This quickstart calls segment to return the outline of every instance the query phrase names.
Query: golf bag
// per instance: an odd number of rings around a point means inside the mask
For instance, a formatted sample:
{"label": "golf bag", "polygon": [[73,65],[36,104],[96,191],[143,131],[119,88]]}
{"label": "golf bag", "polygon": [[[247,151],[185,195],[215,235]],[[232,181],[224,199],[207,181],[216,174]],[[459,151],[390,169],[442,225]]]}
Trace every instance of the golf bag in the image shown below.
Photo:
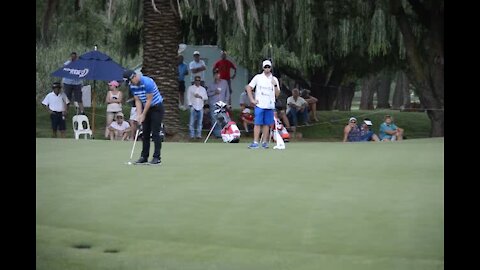
{"label": "golf bag", "polygon": [[270,132],[271,137],[274,142],[276,141],[275,139],[274,132],[275,126],[277,129],[279,134],[283,140],[285,142],[289,142],[290,136],[287,130],[281,121],[276,117],[274,117],[274,121],[277,123],[275,123],[271,126],[271,130],[272,132]]}
{"label": "golf bag", "polygon": [[218,101],[215,105],[215,109],[214,114],[215,112],[217,124],[221,126],[221,135],[223,142],[228,143],[238,143],[240,140],[240,131],[237,126],[235,122],[231,119],[227,110],[227,104],[222,101]]}

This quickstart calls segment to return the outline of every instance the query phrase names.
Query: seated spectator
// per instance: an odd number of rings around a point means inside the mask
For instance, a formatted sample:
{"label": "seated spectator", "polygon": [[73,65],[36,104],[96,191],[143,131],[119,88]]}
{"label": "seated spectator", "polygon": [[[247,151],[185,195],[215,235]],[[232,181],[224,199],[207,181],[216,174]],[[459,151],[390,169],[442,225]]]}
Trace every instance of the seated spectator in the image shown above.
{"label": "seated spectator", "polygon": [[348,124],[345,126],[344,131],[344,135],[343,142],[356,142],[361,141],[361,132],[360,128],[357,124],[357,120],[355,117],[351,117],[349,120]]}
{"label": "seated spectator", "polygon": [[203,108],[203,129],[210,129],[212,126],[212,124],[210,116],[210,108],[209,104],[205,104]]}
{"label": "seated spectator", "polygon": [[[253,130],[253,122],[254,118],[253,111],[254,113],[255,104],[251,103],[248,96],[247,91],[248,90],[246,90],[241,93],[239,102],[241,114],[240,117],[240,122],[241,122],[243,127],[244,127],[245,132],[250,132],[250,130]],[[252,91],[253,98],[255,98],[255,93],[256,92]],[[250,128],[249,130],[249,126],[250,124]]]}
{"label": "seated spectator", "polygon": [[286,92],[286,86],[283,84],[281,84],[280,94],[279,95],[276,99],[275,103],[275,107],[277,114],[278,118],[283,122],[287,130],[291,130],[290,123],[286,113],[287,105],[286,107],[288,96]]}
{"label": "seated spectator", "polygon": [[313,118],[313,121],[317,122],[318,120],[316,113],[316,105],[318,101],[318,99],[310,95],[311,90],[305,89],[303,91],[302,89],[301,97],[305,99],[305,101],[307,101],[309,113],[311,114],[311,118]]}
{"label": "seated spectator", "polygon": [[105,137],[108,138],[109,134],[108,128],[112,122],[115,116],[115,114],[122,111],[122,102],[123,98],[122,93],[118,88],[119,87],[119,83],[117,81],[113,80],[108,83],[109,89],[107,93],[105,101],[107,105],[106,114],[106,126]]}
{"label": "seated spectator", "polygon": [[398,127],[393,123],[393,119],[390,115],[386,115],[384,119],[384,121],[380,126],[379,136],[381,141],[390,141],[403,140],[404,129]]}
{"label": "seated spectator", "polygon": [[294,127],[298,126],[299,120],[298,122],[298,118],[301,118],[306,125],[309,125],[308,109],[308,105],[306,101],[301,97],[299,95],[299,91],[296,87],[292,91],[292,96],[290,96],[287,100],[287,116],[291,125],[292,125],[292,130],[294,130]]}
{"label": "seated spectator", "polygon": [[372,121],[368,118],[365,118],[360,128],[361,137],[360,141],[376,141],[376,142],[380,141],[378,136],[371,130],[372,125]]}
{"label": "seated spectator", "polygon": [[244,128],[246,133],[249,133],[251,129],[252,130],[253,130],[254,124],[254,117],[249,108],[246,108],[241,111],[241,118],[242,124]]}
{"label": "seated spectator", "polygon": [[130,126],[128,122],[124,120],[124,116],[122,112],[118,112],[116,115],[116,121],[112,122],[109,127],[108,127],[110,140],[121,140],[123,141],[128,139],[129,137],[130,130]]}

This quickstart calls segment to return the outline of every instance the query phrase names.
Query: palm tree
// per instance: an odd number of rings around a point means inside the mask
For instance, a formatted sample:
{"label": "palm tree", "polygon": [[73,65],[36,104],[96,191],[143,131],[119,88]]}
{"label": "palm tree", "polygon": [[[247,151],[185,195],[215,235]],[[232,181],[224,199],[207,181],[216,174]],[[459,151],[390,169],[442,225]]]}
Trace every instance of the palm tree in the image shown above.
{"label": "palm tree", "polygon": [[163,121],[166,129],[167,134],[178,135],[180,130],[179,111],[177,105],[178,103],[177,60],[176,61],[178,46],[180,42],[180,18],[178,14],[178,7],[176,1],[162,0],[144,0],[144,19],[143,60],[142,73],[153,78],[157,84],[164,99],[165,113]]}

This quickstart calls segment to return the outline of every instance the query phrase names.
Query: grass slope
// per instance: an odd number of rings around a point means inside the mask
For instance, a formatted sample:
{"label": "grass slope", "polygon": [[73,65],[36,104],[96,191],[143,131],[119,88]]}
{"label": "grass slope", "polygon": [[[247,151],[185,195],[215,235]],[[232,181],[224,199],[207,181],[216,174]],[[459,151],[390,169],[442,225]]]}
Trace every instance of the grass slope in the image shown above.
{"label": "grass slope", "polygon": [[[163,165],[159,166],[126,166],[133,142],[113,142],[101,140],[39,139],[36,146],[36,191],[37,269],[143,269],[354,269],[443,269],[444,198],[443,165],[443,139],[422,139],[393,143],[289,143],[284,151],[247,149],[245,140],[238,144],[164,143],[162,150]],[[142,144],[138,144],[134,156],[138,158]],[[91,248],[73,248],[87,244]]]}
{"label": "grass slope", "polygon": [[[374,127],[374,131],[378,133],[379,126],[383,121],[383,115],[388,114],[393,116],[397,125],[405,129],[406,135],[409,139],[429,137],[430,127],[430,121],[426,113],[416,112],[401,112],[393,110],[377,110],[373,111],[352,111],[348,112],[332,111],[319,111],[317,114],[319,118],[319,122],[313,122],[311,126],[298,128],[305,140],[326,141],[341,141],[343,138],[343,129],[348,120],[351,116],[355,116],[360,120],[364,118],[369,118],[373,121]],[[36,137],[41,138],[51,138],[50,118],[45,108],[41,105],[37,105],[36,124]],[[104,140],[105,122],[105,106],[98,106],[96,109],[95,124],[96,128],[94,134],[96,139]],[[66,132],[67,138],[74,138],[71,119],[75,112],[70,108]],[[188,130],[188,112],[182,111],[180,115],[181,124],[185,132]],[[238,119],[239,111],[234,111],[233,119],[236,121],[239,128],[243,129]],[[130,108],[125,105],[123,111],[127,120],[130,114]],[[87,108],[86,112],[92,126],[92,112],[91,108]],[[203,135],[204,139],[208,133],[207,129]]]}

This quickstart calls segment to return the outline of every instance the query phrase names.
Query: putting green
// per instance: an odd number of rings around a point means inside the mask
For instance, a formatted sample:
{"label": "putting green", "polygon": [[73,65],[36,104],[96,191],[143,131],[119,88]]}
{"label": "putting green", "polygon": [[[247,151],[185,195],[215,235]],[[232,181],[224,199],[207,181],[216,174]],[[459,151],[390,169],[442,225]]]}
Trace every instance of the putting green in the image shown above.
{"label": "putting green", "polygon": [[[443,269],[444,247],[444,139],[437,138],[388,143],[289,143],[286,150],[247,149],[247,140],[237,144],[207,143],[179,143],[167,142],[162,145],[162,166],[126,166],[133,143],[97,140],[37,139],[36,152],[36,205],[37,269],[143,269],[263,269]],[[142,143],[137,143],[134,159],[138,158]]]}

